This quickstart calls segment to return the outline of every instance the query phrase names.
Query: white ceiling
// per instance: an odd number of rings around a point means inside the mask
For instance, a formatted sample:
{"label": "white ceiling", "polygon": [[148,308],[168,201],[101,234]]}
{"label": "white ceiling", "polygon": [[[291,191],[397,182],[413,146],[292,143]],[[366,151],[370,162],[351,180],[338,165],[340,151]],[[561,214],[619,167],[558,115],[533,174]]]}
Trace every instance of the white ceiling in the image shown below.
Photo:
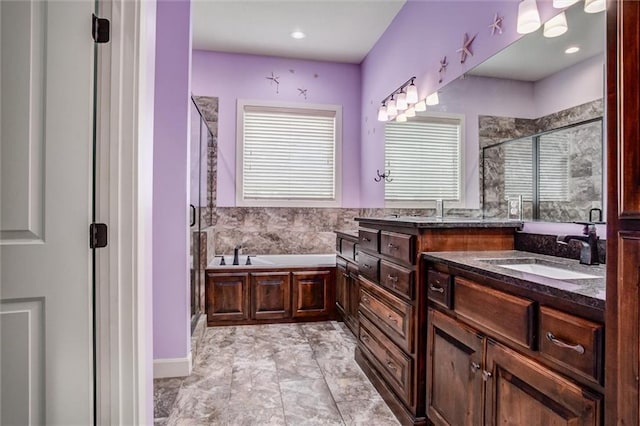
{"label": "white ceiling", "polygon": [[[565,11],[569,30],[564,34],[554,38],[544,38],[542,28],[533,33],[526,35],[472,70],[468,74],[480,76],[511,79],[534,82],[556,73],[595,55],[604,55],[605,39],[605,13],[588,14],[583,11],[583,2],[580,2]],[[565,49],[571,46],[578,46],[581,50],[577,53],[569,55],[564,53]]]}
{"label": "white ceiling", "polygon": [[[192,5],[193,48],[198,49],[339,62],[360,63],[375,44],[407,0],[193,0]],[[305,32],[307,37],[298,41],[292,38],[289,33],[297,30]]]}

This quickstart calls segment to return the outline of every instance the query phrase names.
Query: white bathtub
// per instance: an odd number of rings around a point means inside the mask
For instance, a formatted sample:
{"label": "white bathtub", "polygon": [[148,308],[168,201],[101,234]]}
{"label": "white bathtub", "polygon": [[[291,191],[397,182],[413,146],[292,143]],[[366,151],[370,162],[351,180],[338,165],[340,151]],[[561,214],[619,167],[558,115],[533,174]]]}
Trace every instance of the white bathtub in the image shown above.
{"label": "white bathtub", "polygon": [[247,255],[239,255],[239,265],[233,265],[233,256],[229,255],[224,256],[225,261],[225,265],[220,265],[221,260],[218,256],[208,265],[207,269],[219,269],[232,267],[237,268],[264,268],[268,267],[279,268],[319,267],[332,267],[336,266],[336,254],[290,254],[268,255],[261,255],[251,256],[251,265],[246,265]]}

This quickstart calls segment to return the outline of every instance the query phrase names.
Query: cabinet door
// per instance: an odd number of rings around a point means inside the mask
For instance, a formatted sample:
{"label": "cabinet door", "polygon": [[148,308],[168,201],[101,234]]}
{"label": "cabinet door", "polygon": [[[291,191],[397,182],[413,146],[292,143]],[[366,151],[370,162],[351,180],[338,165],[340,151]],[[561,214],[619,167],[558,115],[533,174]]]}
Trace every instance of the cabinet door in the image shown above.
{"label": "cabinet door", "polygon": [[336,270],[336,307],[339,313],[343,318],[346,322],[347,313],[349,304],[349,282],[350,278],[347,272],[346,263],[345,263],[338,259]]}
{"label": "cabinet door", "polygon": [[326,317],[332,313],[332,308],[331,304],[335,304],[335,297],[332,292],[332,271],[305,271],[301,272],[293,272],[293,297],[294,309],[293,318],[310,317]]}
{"label": "cabinet door", "polygon": [[207,320],[209,324],[219,321],[224,321],[245,320],[249,318],[249,282],[247,273],[208,273],[206,285],[206,300]]}
{"label": "cabinet door", "polygon": [[257,320],[266,319],[278,319],[289,318],[291,310],[290,287],[290,274],[287,272],[265,272],[263,273],[252,273],[251,276],[253,295],[253,305],[252,310],[253,318]]}
{"label": "cabinet door", "polygon": [[358,310],[360,299],[360,282],[358,276],[358,268],[350,264],[347,267],[349,279],[349,294],[348,301],[349,299],[348,312],[348,316],[350,320],[353,325],[353,330],[357,330],[358,318]]}
{"label": "cabinet door", "polygon": [[549,370],[536,362],[492,341],[488,341],[486,355],[486,404],[487,414],[485,425],[502,425],[506,424],[536,426],[562,425],[581,426],[597,426],[601,425],[602,409],[602,397],[582,386]]}
{"label": "cabinet door", "polygon": [[436,311],[430,309],[427,343],[427,407],[429,419],[436,425],[448,425],[457,426],[482,424],[483,405],[482,352],[484,339],[479,333]]}

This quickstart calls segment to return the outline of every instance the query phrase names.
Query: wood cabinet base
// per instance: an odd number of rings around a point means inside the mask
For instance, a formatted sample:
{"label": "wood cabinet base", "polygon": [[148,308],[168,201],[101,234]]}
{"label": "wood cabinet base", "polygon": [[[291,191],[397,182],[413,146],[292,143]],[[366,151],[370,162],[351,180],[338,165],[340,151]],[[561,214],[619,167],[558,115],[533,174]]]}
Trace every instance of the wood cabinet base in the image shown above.
{"label": "wood cabinet base", "polygon": [[400,400],[390,388],[387,383],[379,374],[373,365],[369,361],[359,348],[355,349],[355,359],[358,364],[387,404],[398,420],[403,425],[424,425],[428,424],[426,417],[415,417],[408,411]]}

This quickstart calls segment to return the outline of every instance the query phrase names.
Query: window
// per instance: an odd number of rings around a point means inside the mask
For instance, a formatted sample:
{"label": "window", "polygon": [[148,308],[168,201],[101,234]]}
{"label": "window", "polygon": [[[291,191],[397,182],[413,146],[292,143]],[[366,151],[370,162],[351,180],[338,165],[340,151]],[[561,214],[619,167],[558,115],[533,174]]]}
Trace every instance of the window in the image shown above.
{"label": "window", "polygon": [[385,183],[385,199],[389,205],[405,207],[425,207],[429,201],[440,199],[460,202],[462,190],[462,147],[463,121],[461,117],[423,116],[408,122],[400,123],[391,122],[386,124],[385,133],[385,160],[392,180]]}
{"label": "window", "polygon": [[514,199],[521,195],[524,201],[533,201],[533,137],[528,137],[508,142],[504,144],[504,168],[505,196]]}
{"label": "window", "polygon": [[569,201],[569,154],[568,131],[564,130],[550,133],[540,136],[538,144],[539,166],[539,202],[562,201]]}
{"label": "window", "polygon": [[238,101],[238,180],[237,204],[241,206],[307,206],[330,207],[339,205],[340,197],[339,173],[340,161],[341,107],[328,105],[294,107],[277,104],[263,104]]}

